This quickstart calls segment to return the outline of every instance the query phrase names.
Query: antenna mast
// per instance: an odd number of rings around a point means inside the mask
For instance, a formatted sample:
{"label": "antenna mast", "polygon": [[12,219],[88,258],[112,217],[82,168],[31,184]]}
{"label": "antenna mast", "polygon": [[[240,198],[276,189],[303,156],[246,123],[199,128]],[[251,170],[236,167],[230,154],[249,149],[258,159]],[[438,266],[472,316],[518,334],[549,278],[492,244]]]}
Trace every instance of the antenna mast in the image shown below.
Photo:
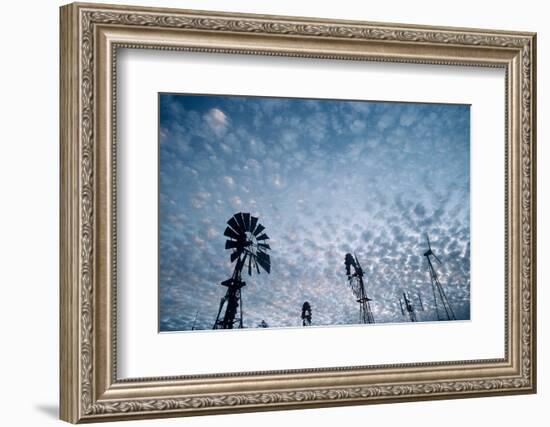
{"label": "antenna mast", "polygon": [[[431,256],[440,264],[442,263],[437,256],[433,253],[428,235],[426,235],[428,246],[428,250],[423,254],[426,258],[430,277],[435,308],[438,320],[456,320],[454,312],[447,298],[431,260]],[[440,310],[439,305],[443,308]]]}
{"label": "antenna mast", "polygon": [[[417,312],[417,308],[410,295],[408,292],[403,292],[403,299],[400,298],[399,300],[401,311],[403,316],[408,315],[411,322],[417,322],[418,320],[416,312]],[[421,311],[424,311],[422,300],[420,294],[416,294],[419,305]]]}

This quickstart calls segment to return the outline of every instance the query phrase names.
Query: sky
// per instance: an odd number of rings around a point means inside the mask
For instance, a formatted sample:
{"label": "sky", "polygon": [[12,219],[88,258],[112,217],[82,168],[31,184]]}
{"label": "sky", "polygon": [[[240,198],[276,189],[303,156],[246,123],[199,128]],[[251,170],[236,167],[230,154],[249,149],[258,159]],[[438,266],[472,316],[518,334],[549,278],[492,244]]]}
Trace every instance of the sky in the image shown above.
{"label": "sky", "polygon": [[[256,327],[263,319],[271,327],[301,327],[301,305],[308,300],[312,309],[312,326],[359,324],[359,307],[348,284],[344,262],[345,253],[355,252],[365,273],[365,286],[376,323],[408,322],[401,312],[398,299],[405,290],[414,297],[419,321],[437,321],[426,258],[426,233],[441,264],[433,264],[458,321],[470,319],[470,106],[460,105],[175,94],[159,94],[159,331],[182,331],[212,329],[225,288],[219,283],[231,277],[233,269],[223,234],[228,220],[237,212],[248,212],[258,217],[270,239],[271,274],[242,274],[247,285],[242,290],[244,328]],[[423,299],[424,311],[419,309],[417,294]]]}

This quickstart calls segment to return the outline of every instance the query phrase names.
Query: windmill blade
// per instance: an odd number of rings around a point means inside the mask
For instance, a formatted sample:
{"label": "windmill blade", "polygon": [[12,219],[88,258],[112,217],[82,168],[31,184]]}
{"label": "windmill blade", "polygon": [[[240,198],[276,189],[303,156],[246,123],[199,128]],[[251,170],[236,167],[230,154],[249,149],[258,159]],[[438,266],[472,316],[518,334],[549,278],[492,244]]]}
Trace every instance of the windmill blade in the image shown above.
{"label": "windmill blade", "polygon": [[429,249],[431,252],[431,244],[429,239],[429,235],[427,234],[426,233],[426,237]]}
{"label": "windmill blade", "polygon": [[247,231],[250,231],[250,213],[244,213],[242,214],[243,218],[246,232]]}
{"label": "windmill blade", "polygon": [[258,264],[256,260],[256,258],[254,258],[254,264],[258,274],[260,274],[260,270]]}
{"label": "windmill blade", "polygon": [[227,227],[224,232],[224,236],[229,237],[233,239],[238,240],[240,236],[239,235],[239,234],[229,227]]}
{"label": "windmill blade", "polygon": [[246,228],[244,220],[243,215],[242,213],[238,213],[234,215],[234,216],[241,229],[243,233],[243,235],[246,230]]}
{"label": "windmill blade", "polygon": [[225,249],[237,249],[242,252],[243,246],[242,242],[240,242],[232,240],[227,240],[225,244]]}
{"label": "windmill blade", "polygon": [[258,220],[258,218],[253,216],[251,216],[250,219],[250,230],[248,230],[252,233],[254,233]]}
{"label": "windmill blade", "polygon": [[258,240],[267,240],[269,239],[268,235],[264,233],[265,234],[263,234],[256,238]]}
{"label": "windmill blade", "polygon": [[257,261],[260,266],[268,273],[270,273],[270,263],[264,260],[262,260],[258,259]]}
{"label": "windmill blade", "polygon": [[245,233],[244,232],[244,231],[239,225],[235,217],[237,215],[235,215],[229,219],[227,223],[233,230],[239,234]]}
{"label": "windmill blade", "polygon": [[256,229],[253,234],[255,235],[253,236],[258,236],[258,234],[262,232],[265,228],[262,224],[258,224]]}
{"label": "windmill blade", "polygon": [[258,247],[263,248],[270,250],[272,248],[268,245],[270,244],[264,243],[258,243]]}
{"label": "windmill blade", "polygon": [[439,264],[443,264],[442,263],[438,257],[432,252],[432,254],[436,260],[437,260]]}
{"label": "windmill blade", "polygon": [[248,274],[251,275],[252,273],[252,255],[249,254],[248,270]]}
{"label": "windmill blade", "polygon": [[268,273],[270,273],[270,256],[262,252],[258,252],[257,255],[256,259],[259,265]]}
{"label": "windmill blade", "polygon": [[267,253],[260,251],[259,250],[256,254],[256,257],[258,261],[264,261],[268,263],[270,263],[270,257]]}

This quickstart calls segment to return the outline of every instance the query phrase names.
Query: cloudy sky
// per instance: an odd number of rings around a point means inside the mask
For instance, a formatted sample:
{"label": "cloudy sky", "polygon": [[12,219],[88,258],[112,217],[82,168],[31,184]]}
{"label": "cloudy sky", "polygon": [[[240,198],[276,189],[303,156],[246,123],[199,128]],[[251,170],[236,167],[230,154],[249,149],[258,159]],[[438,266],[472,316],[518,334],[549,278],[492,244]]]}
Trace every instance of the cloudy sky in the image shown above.
{"label": "cloudy sky", "polygon": [[249,212],[260,218],[270,238],[271,274],[242,275],[247,284],[243,291],[244,327],[256,327],[263,319],[272,327],[300,327],[302,303],[307,300],[312,305],[312,326],[358,324],[359,310],[345,276],[344,255],[355,251],[365,272],[366,286],[376,322],[404,322],[398,302],[403,291],[421,295],[426,310],[417,312],[419,321],[437,321],[426,260],[426,232],[430,237],[433,250],[443,263],[435,268],[458,320],[470,318],[470,157],[470,106],[461,105],[371,102],[251,97],[160,94],[159,293],[160,331],[182,331],[192,329],[212,329],[220,299],[227,289],[219,284],[233,273],[223,234],[228,219],[237,212]]}

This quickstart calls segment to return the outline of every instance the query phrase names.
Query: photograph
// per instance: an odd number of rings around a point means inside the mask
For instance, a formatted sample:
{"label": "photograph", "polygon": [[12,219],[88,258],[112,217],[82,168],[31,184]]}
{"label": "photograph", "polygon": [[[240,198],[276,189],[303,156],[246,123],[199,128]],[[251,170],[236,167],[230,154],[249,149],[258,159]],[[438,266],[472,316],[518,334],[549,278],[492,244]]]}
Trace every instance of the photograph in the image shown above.
{"label": "photograph", "polygon": [[200,331],[217,329],[314,327],[470,320],[470,105],[360,100],[314,99],[204,94],[159,93],[159,286],[159,332]]}

